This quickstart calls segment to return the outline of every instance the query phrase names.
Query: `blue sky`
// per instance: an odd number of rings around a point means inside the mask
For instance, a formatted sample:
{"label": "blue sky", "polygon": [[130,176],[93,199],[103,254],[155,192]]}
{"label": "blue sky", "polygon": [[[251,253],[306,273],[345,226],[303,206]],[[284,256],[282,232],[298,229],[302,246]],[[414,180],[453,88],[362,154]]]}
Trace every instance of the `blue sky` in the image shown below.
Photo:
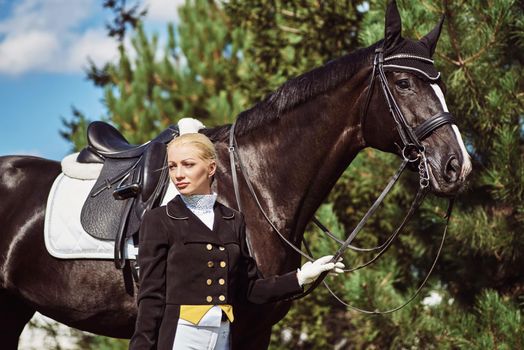
{"label": "blue sky", "polygon": [[[0,0],[0,155],[27,154],[58,160],[70,153],[70,146],[58,133],[62,127],[61,118],[72,119],[71,106],[78,108],[91,120],[99,120],[104,113],[102,99],[102,90],[93,86],[85,77],[84,71],[89,57],[99,64],[117,59],[116,42],[106,36],[104,24],[110,17],[109,11],[103,9],[100,0]],[[157,31],[162,36],[167,21],[177,21],[176,7],[182,0],[145,0],[140,2],[149,7],[149,12],[145,22],[147,32]]]}

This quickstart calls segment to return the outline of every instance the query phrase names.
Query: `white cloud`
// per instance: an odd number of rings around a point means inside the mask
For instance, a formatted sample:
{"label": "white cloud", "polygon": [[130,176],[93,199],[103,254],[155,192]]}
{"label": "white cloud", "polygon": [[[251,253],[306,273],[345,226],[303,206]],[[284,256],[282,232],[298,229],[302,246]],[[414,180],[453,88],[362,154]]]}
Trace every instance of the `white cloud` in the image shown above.
{"label": "white cloud", "polygon": [[179,20],[178,13],[177,9],[186,2],[183,0],[146,0],[143,5],[148,7],[147,20],[154,22],[178,22]]}
{"label": "white cloud", "polygon": [[100,2],[96,0],[22,0],[13,5],[10,15],[0,22],[0,74],[17,75],[30,72],[58,72],[63,73],[80,72],[87,62],[88,55],[97,63],[103,63],[117,56],[117,43],[105,36],[104,28],[89,28],[88,24],[94,15],[101,12]]}
{"label": "white cloud", "polygon": [[[118,59],[117,43],[115,39],[109,38],[100,16],[109,16],[108,11],[104,11],[99,0],[21,0],[14,4],[9,15],[0,22],[0,74],[17,75],[33,72],[78,73],[87,65],[88,56],[98,65]],[[148,13],[145,19],[146,27],[163,28],[162,24],[169,22],[178,22],[178,15],[177,8],[185,2],[184,0],[145,0],[143,6],[148,6]],[[159,49],[161,51],[166,40],[161,29],[159,32]],[[125,44],[132,59],[135,55],[128,37]]]}
{"label": "white cloud", "polygon": [[99,65],[109,61],[114,61],[118,58],[115,40],[107,36],[107,33],[102,29],[89,29],[78,38],[75,41],[68,50],[67,64],[70,71],[74,71],[87,65],[87,58],[89,58]]}
{"label": "white cloud", "polygon": [[0,72],[7,72],[13,74],[17,74],[34,69],[45,69],[53,59],[60,48],[58,40],[54,34],[49,32],[28,31],[24,33],[17,33],[7,36],[4,41],[0,44]]}
{"label": "white cloud", "polygon": [[99,2],[95,0],[77,0],[73,1],[63,0],[22,0],[13,5],[11,16],[0,22],[0,33],[18,33],[30,30],[48,30],[54,32],[66,31],[78,26],[85,20],[92,16],[99,5]]}

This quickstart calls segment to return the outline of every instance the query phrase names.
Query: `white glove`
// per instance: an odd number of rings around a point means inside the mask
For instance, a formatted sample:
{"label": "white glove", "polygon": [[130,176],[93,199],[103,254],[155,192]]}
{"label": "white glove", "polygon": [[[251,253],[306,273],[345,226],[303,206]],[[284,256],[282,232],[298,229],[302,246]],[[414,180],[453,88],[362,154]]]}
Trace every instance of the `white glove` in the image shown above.
{"label": "white glove", "polygon": [[313,262],[307,262],[301,267],[303,268],[297,270],[297,277],[299,285],[302,286],[305,284],[311,283],[316,280],[321,273],[325,271],[330,271],[335,274],[343,273],[344,264],[341,262],[342,258],[340,258],[336,263],[330,262],[334,255],[328,255],[322,257],[318,259]]}

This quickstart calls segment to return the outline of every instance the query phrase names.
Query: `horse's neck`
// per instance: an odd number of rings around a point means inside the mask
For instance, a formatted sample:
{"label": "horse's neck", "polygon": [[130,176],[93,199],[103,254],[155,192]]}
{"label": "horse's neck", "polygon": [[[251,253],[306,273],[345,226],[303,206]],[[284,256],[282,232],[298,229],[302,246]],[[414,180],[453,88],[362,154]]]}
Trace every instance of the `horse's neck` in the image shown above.
{"label": "horse's neck", "polygon": [[305,226],[321,203],[326,197],[344,170],[364,146],[360,124],[360,107],[366,78],[360,75],[360,78],[348,82],[329,92],[318,96],[281,115],[278,119],[258,127],[251,132],[237,138],[243,162],[248,170],[250,178],[260,196],[262,205],[276,226],[282,228],[285,234],[298,243]]}

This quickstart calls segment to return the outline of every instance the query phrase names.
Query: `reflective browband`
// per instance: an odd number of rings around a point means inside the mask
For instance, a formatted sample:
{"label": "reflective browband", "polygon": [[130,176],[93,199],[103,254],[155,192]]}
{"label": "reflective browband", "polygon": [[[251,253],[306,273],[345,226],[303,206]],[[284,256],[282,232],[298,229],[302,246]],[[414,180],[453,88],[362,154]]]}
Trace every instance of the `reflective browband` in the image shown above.
{"label": "reflective browband", "polygon": [[423,70],[409,65],[391,64],[387,64],[388,61],[401,60],[415,60],[423,62],[429,64],[433,65],[435,63],[432,59],[416,55],[410,54],[405,54],[401,53],[390,56],[384,58],[383,68],[391,70],[395,70],[397,69],[413,71],[420,74],[424,76],[431,81],[438,81],[440,78],[440,72],[437,72],[437,76],[431,76]]}

